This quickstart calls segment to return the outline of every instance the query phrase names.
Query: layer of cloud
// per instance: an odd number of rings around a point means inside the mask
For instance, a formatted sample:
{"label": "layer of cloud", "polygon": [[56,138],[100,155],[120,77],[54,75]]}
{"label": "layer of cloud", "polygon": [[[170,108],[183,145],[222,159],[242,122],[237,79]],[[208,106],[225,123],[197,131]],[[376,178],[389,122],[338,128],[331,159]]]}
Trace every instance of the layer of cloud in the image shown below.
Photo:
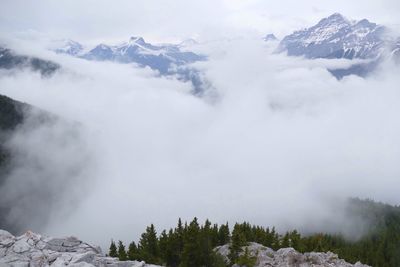
{"label": "layer of cloud", "polygon": [[[262,225],[275,225],[282,229],[293,227],[315,231],[329,227],[326,223],[333,220],[332,203],[354,196],[371,198],[392,203],[399,203],[398,191],[400,169],[397,162],[400,157],[400,125],[396,117],[400,110],[400,98],[398,68],[389,63],[370,78],[349,77],[341,81],[334,79],[326,70],[326,64],[348,64],[342,61],[310,61],[271,54],[271,49],[258,40],[235,39],[206,45],[200,48],[210,54],[210,60],[197,65],[216,89],[217,98],[199,98],[190,94],[190,85],[170,78],[158,78],[150,69],[139,69],[129,65],[93,62],[53,55],[52,59],[61,63],[65,67],[53,77],[44,79],[35,74],[23,72],[10,76],[2,76],[0,80],[0,93],[35,105],[69,120],[78,121],[86,132],[76,141],[85,145],[89,154],[83,179],[90,185],[73,210],[58,207],[51,211],[51,219],[43,231],[50,234],[63,235],[73,234],[106,246],[111,237],[119,239],[136,238],[147,224],[153,223],[161,227],[173,227],[178,217],[189,219],[195,216],[218,222],[247,220]],[[45,160],[59,153],[57,146],[48,146],[46,138],[40,139],[33,133],[34,142],[13,144],[33,153],[46,149]],[[64,153],[62,160],[66,164],[76,162],[76,150],[68,150],[74,153]],[[59,164],[50,164],[45,167],[60,172]],[[54,127],[55,135],[64,140],[59,127]],[[65,186],[66,191],[82,185],[79,181],[72,187]],[[77,196],[72,191],[70,200]]]}

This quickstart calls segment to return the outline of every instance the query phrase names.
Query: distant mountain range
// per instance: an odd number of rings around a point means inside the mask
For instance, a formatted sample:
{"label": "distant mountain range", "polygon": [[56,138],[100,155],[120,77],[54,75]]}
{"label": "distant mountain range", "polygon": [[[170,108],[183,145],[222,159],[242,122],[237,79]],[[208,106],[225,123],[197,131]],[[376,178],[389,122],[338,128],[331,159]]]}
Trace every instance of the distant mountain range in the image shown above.
{"label": "distant mountain range", "polygon": [[391,38],[386,27],[369,21],[365,19],[358,21],[353,21],[346,18],[338,13],[334,14],[321,20],[315,25],[309,28],[297,31],[285,37],[280,41],[277,52],[285,52],[290,56],[301,56],[310,59],[324,58],[327,59],[360,59],[369,60],[369,62],[354,65],[347,69],[333,69],[329,71],[338,78],[348,75],[353,74],[361,76],[365,76],[376,68],[376,67],[385,56],[389,56],[398,60],[400,57],[400,38],[396,43],[395,38]]}
{"label": "distant mountain range", "polygon": [[[365,60],[362,63],[358,62],[345,69],[328,69],[338,79],[353,74],[364,77],[376,69],[384,59],[389,58],[400,64],[400,38],[391,37],[387,27],[371,22],[365,19],[359,21],[349,20],[338,12],[321,20],[314,26],[300,30],[286,36],[282,40],[278,40],[274,34],[268,34],[263,39],[267,42],[278,42],[277,53],[285,53],[289,56],[298,56],[310,59],[332,59]],[[128,41],[115,45],[100,44],[92,47],[87,47],[73,40],[65,40],[54,49],[55,52],[93,61],[109,61],[127,64],[134,63],[141,67],[148,67],[157,71],[161,75],[173,75],[182,81],[191,81],[195,94],[201,94],[208,85],[204,80],[201,73],[189,64],[196,62],[207,60],[206,56],[189,51],[190,47],[197,44],[196,40],[190,39],[178,44],[164,44],[156,45],[146,42],[142,37],[131,37]],[[28,68],[39,72],[43,75],[50,75],[61,67],[53,62],[23,55],[18,55],[9,49],[0,47],[0,68],[6,69],[19,68]]]}
{"label": "distant mountain range", "polygon": [[100,44],[92,48],[88,49],[76,41],[70,40],[66,40],[62,46],[55,49],[55,52],[69,55],[89,60],[100,61],[109,61],[128,64],[129,63],[135,63],[142,67],[149,67],[154,70],[158,71],[162,75],[176,75],[180,80],[187,81],[191,81],[196,91],[201,91],[202,81],[197,71],[188,65],[195,62],[206,60],[206,57],[190,51],[186,51],[187,47],[196,44],[196,40],[190,39],[179,44],[168,44],[154,45],[147,42],[141,37],[131,37],[128,41],[117,45]]}
{"label": "distant mountain range", "polygon": [[157,70],[162,74],[168,74],[174,72],[171,68],[178,66],[186,65],[194,62],[207,59],[205,57],[191,52],[182,50],[183,46],[182,44],[177,45],[171,44],[155,45],[148,43],[141,37],[131,37],[129,41],[116,45],[112,45],[100,44],[89,50],[90,51],[85,51],[84,47],[79,43],[71,40],[67,40],[64,46],[55,50],[57,53],[63,53],[90,60],[105,61],[113,61],[121,63],[135,63],[141,66],[147,66],[155,70]]}

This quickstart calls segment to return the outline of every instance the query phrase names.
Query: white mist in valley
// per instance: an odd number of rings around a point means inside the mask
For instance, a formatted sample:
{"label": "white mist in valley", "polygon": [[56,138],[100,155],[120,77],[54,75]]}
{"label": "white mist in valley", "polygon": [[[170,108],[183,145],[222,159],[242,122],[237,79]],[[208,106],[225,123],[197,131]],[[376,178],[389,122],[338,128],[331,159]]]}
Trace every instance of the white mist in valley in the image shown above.
{"label": "white mist in valley", "polygon": [[[22,147],[29,153],[44,153],[42,167],[53,176],[42,182],[60,192],[60,201],[56,201],[47,224],[33,230],[53,235],[76,235],[83,239],[106,246],[111,238],[124,240],[137,238],[147,225],[153,223],[160,229],[174,226],[178,218],[189,221],[194,217],[219,223],[244,221],[266,226],[276,226],[280,229],[298,228],[304,231],[338,231],[338,223],[345,221],[337,210],[347,197],[365,197],[396,204],[400,201],[398,194],[400,169],[400,121],[396,118],[400,111],[399,69],[390,63],[386,64],[372,76],[365,79],[353,76],[337,81],[326,69],[327,64],[338,66],[349,63],[345,61],[311,61],[274,54],[261,40],[240,39],[200,45],[200,50],[210,55],[208,61],[195,64],[214,89],[203,97],[191,95],[191,84],[181,82],[171,77],[159,77],[149,69],[142,69],[134,66],[102,62],[94,62],[53,55],[49,56],[64,67],[49,79],[30,72],[20,72],[0,78],[0,93],[33,105],[79,125],[79,133],[73,145],[68,139],[67,152],[59,145],[48,145],[49,139],[27,134],[21,139],[15,138],[12,145]],[[73,183],[66,183],[65,176],[60,174],[59,166],[78,166],[83,169],[71,176]],[[64,129],[55,124],[52,129],[51,142],[65,144]],[[28,175],[37,176],[31,169]],[[60,152],[63,159],[56,160]],[[27,140],[35,140],[26,145]]]}

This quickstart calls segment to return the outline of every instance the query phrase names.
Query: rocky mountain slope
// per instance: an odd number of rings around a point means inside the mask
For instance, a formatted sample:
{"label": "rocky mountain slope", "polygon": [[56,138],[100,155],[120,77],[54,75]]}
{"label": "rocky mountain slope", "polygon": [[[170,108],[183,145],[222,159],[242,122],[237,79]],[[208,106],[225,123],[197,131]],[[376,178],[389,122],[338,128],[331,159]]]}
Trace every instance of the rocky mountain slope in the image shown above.
{"label": "rocky mountain slope", "polygon": [[41,73],[41,75],[46,76],[50,75],[60,68],[60,65],[51,61],[45,60],[39,58],[16,54],[15,52],[7,48],[0,46],[0,69],[12,70],[13,69],[29,69],[33,71],[37,71]]}
{"label": "rocky mountain slope", "polygon": [[385,35],[386,27],[370,22],[366,19],[358,21],[353,21],[349,20],[340,14],[336,13],[323,19],[317,24],[309,28],[294,32],[293,34],[287,36],[281,41],[279,46],[281,51],[287,51],[288,55],[293,56],[304,56],[308,58],[342,58],[353,59],[357,58],[361,59],[376,58],[381,54],[385,44]]}
{"label": "rocky mountain slope", "polygon": [[[10,153],[4,145],[7,140],[9,136],[14,130],[17,126],[23,122],[24,118],[24,110],[29,108],[29,106],[19,102],[13,100],[5,96],[0,95],[0,187],[4,180],[3,179],[7,163],[10,158]],[[2,219],[0,216],[0,226]],[[1,204],[0,206],[0,212],[1,210]]]}
{"label": "rocky mountain slope", "polygon": [[371,22],[366,19],[358,21],[349,20],[339,13],[334,14],[321,20],[315,25],[311,27],[297,31],[283,38],[280,42],[277,51],[280,52],[285,52],[290,56],[301,56],[310,59],[324,58],[325,59],[347,59],[351,60],[355,59],[368,60],[368,62],[355,64],[346,69],[330,69],[329,71],[336,77],[340,79],[345,76],[353,74],[364,77],[373,71],[385,57],[389,55],[396,60],[399,58],[398,47],[394,37],[390,37],[389,30],[384,26]]}
{"label": "rocky mountain slope", "polygon": [[[76,146],[82,142],[81,137],[82,130],[79,123],[70,121],[25,103],[17,101],[5,96],[0,95],[0,229],[6,229],[14,233],[21,233],[29,227],[40,229],[45,225],[51,215],[50,210],[64,201],[76,203],[76,196],[72,196],[70,189],[74,187],[77,180],[83,182],[85,168],[81,162],[90,162],[84,146]],[[81,159],[70,163],[62,160],[72,153]],[[53,153],[46,153],[46,149],[56,152],[61,159],[56,161]]]}
{"label": "rocky mountain slope", "polygon": [[[14,134],[27,120],[28,115],[34,108],[27,104],[17,101],[5,96],[0,95],[0,228],[3,227],[13,231],[18,231],[18,224],[8,219],[12,209],[10,205],[9,201],[14,199],[7,199],[6,193],[2,190],[10,190],[8,183],[12,175],[14,165],[16,164],[15,159],[18,153],[12,149],[8,144]],[[48,114],[40,111],[35,114],[35,121],[37,122],[37,126],[47,121],[51,121],[52,117]],[[26,209],[33,210],[36,204],[32,203]],[[36,196],[42,195],[36,191],[37,195]],[[20,187],[24,187],[22,184]],[[19,205],[16,202],[15,205]],[[43,213],[42,215],[46,217]]]}
{"label": "rocky mountain slope", "polygon": [[[122,267],[157,267],[157,265],[150,265],[143,262],[135,261],[119,261],[115,258],[108,257],[102,253],[100,248],[89,244],[74,237],[59,238],[45,237],[28,231],[24,234],[18,237],[11,235],[8,231],[0,230],[0,266],[15,266],[26,267],[33,266],[37,267],[46,266],[78,266],[82,267],[99,266]],[[318,266],[341,267],[369,267],[360,263],[350,264],[338,258],[338,256],[332,253],[317,253],[315,252],[302,254],[291,248],[286,248],[275,251],[256,243],[250,243],[246,248],[250,255],[256,258],[255,267],[273,266],[280,267],[291,267],[300,266],[305,267]],[[229,252],[229,246],[225,245],[214,249],[226,259]]]}

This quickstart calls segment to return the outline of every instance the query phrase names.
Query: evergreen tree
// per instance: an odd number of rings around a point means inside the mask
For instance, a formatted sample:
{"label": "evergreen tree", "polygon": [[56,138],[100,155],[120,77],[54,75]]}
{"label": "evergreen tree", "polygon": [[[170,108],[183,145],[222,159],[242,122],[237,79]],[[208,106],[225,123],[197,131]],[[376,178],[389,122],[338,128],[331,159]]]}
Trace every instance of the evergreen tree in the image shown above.
{"label": "evergreen tree", "polygon": [[211,230],[211,243],[213,247],[219,246],[219,229],[218,224],[214,224]]}
{"label": "evergreen tree", "polygon": [[150,226],[146,228],[146,232],[142,234],[138,246],[140,257],[143,260],[147,263],[156,264],[160,263],[159,252],[157,233],[153,224],[150,225]]}
{"label": "evergreen tree", "polygon": [[240,254],[242,251],[242,247],[246,245],[246,239],[244,234],[240,225],[236,224],[232,233],[231,243],[229,247],[230,251],[229,255],[228,256],[229,259],[231,264],[232,264],[236,263],[237,259],[238,259]]}
{"label": "evergreen tree", "polygon": [[109,256],[112,257],[118,257],[117,248],[115,243],[112,239],[111,244],[109,248]]}
{"label": "evergreen tree", "polygon": [[214,258],[214,254],[213,249],[214,247],[212,243],[212,235],[211,222],[207,219],[203,227],[201,227],[199,238],[200,248],[200,266],[212,266],[212,265]]}
{"label": "evergreen tree", "polygon": [[118,257],[120,261],[126,261],[127,259],[127,254],[125,248],[125,247],[122,241],[119,241],[118,244]]}
{"label": "evergreen tree", "polygon": [[219,229],[218,236],[218,240],[219,244],[217,245],[221,246],[229,243],[230,241],[230,232],[228,222],[224,225],[221,225]]}
{"label": "evergreen tree", "polygon": [[290,241],[289,232],[286,232],[282,239],[280,246],[284,248],[291,247]]}
{"label": "evergreen tree", "polygon": [[129,260],[141,260],[139,256],[138,249],[135,242],[133,241],[129,244],[127,256]]}
{"label": "evergreen tree", "polygon": [[187,228],[187,231],[184,238],[184,245],[180,267],[199,267],[201,266],[200,251],[199,237],[200,231],[199,225],[197,221],[197,218],[194,218],[193,220]]}
{"label": "evergreen tree", "polygon": [[163,263],[166,263],[167,261],[169,249],[169,245],[170,239],[166,232],[166,230],[163,230],[159,238],[159,244],[160,258],[161,258]]}

